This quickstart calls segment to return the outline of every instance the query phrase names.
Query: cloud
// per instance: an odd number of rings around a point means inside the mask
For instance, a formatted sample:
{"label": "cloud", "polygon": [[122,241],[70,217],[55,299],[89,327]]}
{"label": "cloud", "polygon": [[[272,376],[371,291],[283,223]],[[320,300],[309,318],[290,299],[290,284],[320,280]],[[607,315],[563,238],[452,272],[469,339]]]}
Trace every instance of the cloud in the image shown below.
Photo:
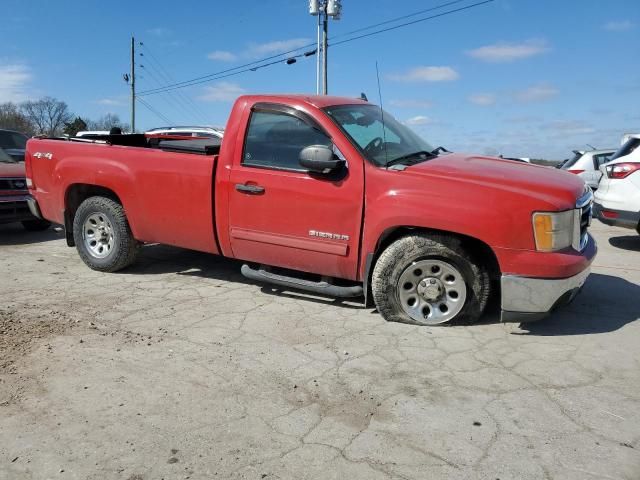
{"label": "cloud", "polygon": [[154,36],[161,37],[169,35],[172,31],[168,29],[163,27],[157,27],[146,30],[147,33]]}
{"label": "cloud", "polygon": [[433,106],[432,102],[427,100],[411,99],[404,99],[402,100],[390,100],[389,105],[399,108],[429,108]]}
{"label": "cloud", "polygon": [[229,102],[234,100],[247,91],[237,84],[229,82],[220,82],[214,85],[205,87],[203,95],[198,97],[199,100],[211,102]]}
{"label": "cloud", "polygon": [[311,43],[310,38],[295,38],[291,39],[273,41],[261,44],[251,44],[248,49],[247,53],[249,56],[258,57],[264,55],[268,55],[281,53],[299,48],[300,48]]}
{"label": "cloud", "polygon": [[558,95],[559,91],[551,85],[547,84],[538,84],[514,93],[514,96],[517,101],[524,103],[540,102],[548,100]]}
{"label": "cloud", "polygon": [[0,103],[7,102],[13,102],[17,103],[25,101],[30,98],[30,89],[29,85],[33,78],[30,68],[22,64],[7,64],[5,65],[0,65]]}
{"label": "cloud", "polygon": [[96,101],[94,102],[100,105],[109,106],[123,106],[126,104],[123,99],[113,98],[103,98]]}
{"label": "cloud", "polygon": [[408,119],[404,122],[407,125],[416,126],[420,125],[424,125],[434,123],[433,120],[428,117],[421,115],[417,115],[419,116],[415,116]]}
{"label": "cloud", "polygon": [[635,24],[627,19],[623,21],[609,21],[603,25],[603,29],[609,31],[613,31],[618,32],[631,30],[631,29],[635,28]]}
{"label": "cloud", "polygon": [[467,51],[467,55],[479,60],[492,63],[505,63],[527,58],[544,53],[550,50],[547,44],[544,40],[529,40],[522,43],[500,43],[483,46],[479,48]]}
{"label": "cloud", "polygon": [[208,59],[216,61],[231,62],[237,59],[236,55],[228,51],[217,50],[208,54],[207,57]]}
{"label": "cloud", "polygon": [[483,106],[490,106],[496,103],[497,99],[496,95],[489,93],[479,93],[477,94],[473,94],[468,97],[468,100],[472,103],[476,105]]}
{"label": "cloud", "polygon": [[406,82],[434,82],[453,81],[459,79],[459,74],[452,68],[448,66],[423,66],[414,68],[403,74],[393,74],[388,77],[392,80]]}

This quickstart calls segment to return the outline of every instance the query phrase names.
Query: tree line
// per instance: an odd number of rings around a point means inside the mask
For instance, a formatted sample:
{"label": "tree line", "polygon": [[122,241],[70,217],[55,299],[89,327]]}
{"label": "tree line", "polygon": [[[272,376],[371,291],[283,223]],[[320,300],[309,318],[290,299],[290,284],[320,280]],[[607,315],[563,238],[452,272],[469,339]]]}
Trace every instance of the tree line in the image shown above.
{"label": "tree line", "polygon": [[0,103],[0,129],[16,130],[29,136],[38,135],[44,135],[53,137],[66,135],[75,136],[79,131],[88,130],[109,130],[113,127],[119,127],[125,132],[130,130],[130,126],[120,120],[118,115],[109,113],[95,120],[73,114],[65,102],[51,97],[45,97],[38,100],[28,101],[18,104],[10,102]]}

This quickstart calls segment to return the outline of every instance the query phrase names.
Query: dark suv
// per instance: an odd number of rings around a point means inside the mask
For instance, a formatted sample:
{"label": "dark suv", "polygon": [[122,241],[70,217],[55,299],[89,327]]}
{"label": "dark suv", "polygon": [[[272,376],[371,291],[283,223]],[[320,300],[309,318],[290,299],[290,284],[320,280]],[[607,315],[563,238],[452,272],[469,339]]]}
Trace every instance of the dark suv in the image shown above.
{"label": "dark suv", "polygon": [[24,154],[27,137],[21,133],[7,130],[0,130],[0,224],[21,222],[25,229],[32,231],[44,230],[51,226],[49,222],[37,218],[31,211],[29,205],[30,197],[25,179]]}

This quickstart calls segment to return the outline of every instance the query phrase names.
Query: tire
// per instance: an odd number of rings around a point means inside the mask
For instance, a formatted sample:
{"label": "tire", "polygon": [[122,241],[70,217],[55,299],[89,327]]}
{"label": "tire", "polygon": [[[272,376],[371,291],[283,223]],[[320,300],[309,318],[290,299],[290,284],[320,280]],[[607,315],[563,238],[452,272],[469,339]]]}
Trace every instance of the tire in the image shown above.
{"label": "tire", "polygon": [[82,201],[75,214],[73,224],[73,235],[77,250],[81,258],[87,266],[94,270],[105,272],[114,272],[122,269],[130,265],[135,261],[140,245],[134,238],[130,228],[122,205],[109,198],[95,196]]}
{"label": "tire", "polygon": [[461,240],[455,237],[439,234],[417,234],[400,238],[387,247],[378,258],[373,271],[371,284],[375,305],[385,320],[420,325],[433,325],[445,323],[472,323],[480,318],[488,302],[491,286],[489,271],[485,266],[462,248]]}
{"label": "tire", "polygon": [[49,228],[52,224],[48,221],[39,219],[32,220],[26,220],[21,222],[24,228],[28,231],[43,231]]}

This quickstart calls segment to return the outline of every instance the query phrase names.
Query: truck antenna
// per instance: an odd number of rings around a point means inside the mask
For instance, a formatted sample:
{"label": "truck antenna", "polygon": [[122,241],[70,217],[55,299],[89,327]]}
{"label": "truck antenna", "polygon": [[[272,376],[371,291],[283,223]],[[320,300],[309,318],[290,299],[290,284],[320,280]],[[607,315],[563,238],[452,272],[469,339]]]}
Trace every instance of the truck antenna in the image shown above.
{"label": "truck antenna", "polygon": [[376,60],[376,69],[377,83],[379,98],[380,107],[381,119],[383,130],[383,144],[385,155],[385,166],[388,162],[388,156],[386,140],[386,128],[384,120],[384,114],[382,98],[381,91],[379,73],[378,67],[378,63]]}

